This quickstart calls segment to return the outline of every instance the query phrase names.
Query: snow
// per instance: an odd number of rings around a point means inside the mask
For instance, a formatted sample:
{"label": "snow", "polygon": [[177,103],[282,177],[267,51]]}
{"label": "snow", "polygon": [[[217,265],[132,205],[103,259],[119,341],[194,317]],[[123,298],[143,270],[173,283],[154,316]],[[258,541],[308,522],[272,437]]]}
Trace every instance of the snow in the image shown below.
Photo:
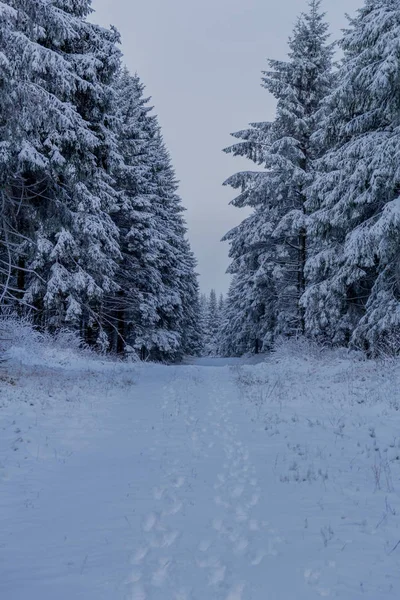
{"label": "snow", "polygon": [[400,585],[400,435],[399,362],[367,362],[341,353],[298,354],[282,351],[258,364],[244,364],[244,360],[203,359],[187,365],[122,364],[54,348],[33,353],[14,347],[0,373],[0,560],[1,564],[0,597],[9,600],[237,600],[307,600],[323,598],[378,600],[397,598]]}

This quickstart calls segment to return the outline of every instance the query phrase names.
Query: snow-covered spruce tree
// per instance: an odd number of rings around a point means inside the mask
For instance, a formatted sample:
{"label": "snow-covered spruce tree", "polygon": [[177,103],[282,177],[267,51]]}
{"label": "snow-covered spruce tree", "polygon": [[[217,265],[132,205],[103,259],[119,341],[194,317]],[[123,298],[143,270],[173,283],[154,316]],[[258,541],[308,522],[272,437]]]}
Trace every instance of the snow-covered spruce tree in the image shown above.
{"label": "snow-covered spruce tree", "polygon": [[227,298],[227,300],[221,322],[220,334],[218,344],[218,354],[221,356],[241,356],[248,352],[256,353],[257,349],[256,347],[259,342],[259,336],[254,319],[249,314],[247,303],[243,304],[243,298],[247,298],[252,286],[250,281],[244,277],[245,271],[240,275],[237,273],[233,275]]}
{"label": "snow-covered spruce tree", "polygon": [[176,192],[177,186],[168,154],[163,143],[157,119],[148,103],[149,99],[144,97],[144,87],[137,76],[131,76],[125,68],[119,74],[114,83],[116,102],[116,121],[118,149],[123,159],[115,173],[118,188],[120,192],[118,206],[113,218],[120,235],[120,246],[122,257],[116,277],[118,291],[108,297],[105,310],[112,326],[110,331],[113,349],[121,353],[127,346],[132,348],[143,358],[170,360],[187,353],[198,353],[200,348],[198,283],[195,271],[195,261],[186,238],[186,230],[182,214],[181,201]]}
{"label": "snow-covered spruce tree", "polygon": [[113,277],[119,256],[118,232],[109,215],[116,203],[116,194],[110,174],[117,160],[116,147],[109,125],[112,94],[110,83],[119,65],[120,54],[116,46],[118,34],[89,23],[86,19],[91,10],[89,0],[74,2],[68,0],[46,1],[11,0],[6,3],[14,12],[14,19],[2,52],[10,64],[14,99],[18,109],[3,131],[3,141],[12,140],[14,176],[21,184],[17,189],[11,179],[4,186],[11,191],[10,196],[21,198],[16,230],[27,239],[24,246],[18,249],[14,262],[20,269],[14,280],[23,300],[36,308],[35,321],[44,327],[57,328],[66,324],[80,329],[88,342],[95,342],[101,332],[101,308],[104,295],[114,287]]}
{"label": "snow-covered spruce tree", "polygon": [[221,293],[218,300],[218,309],[220,316],[221,317],[223,313],[224,307],[225,302],[224,295]]}
{"label": "snow-covered spruce tree", "polygon": [[314,141],[329,149],[318,165],[319,175],[313,187],[309,206],[315,213],[313,217],[313,232],[316,237],[316,251],[308,262],[309,286],[304,297],[306,312],[307,329],[316,336],[340,344],[350,342],[374,354],[380,344],[397,331],[397,337],[400,325],[400,104],[400,3],[396,0],[367,0],[351,23],[341,43],[345,56],[338,73],[336,88],[327,99],[320,130]]}
{"label": "snow-covered spruce tree", "polygon": [[196,262],[186,238],[186,226],[183,216],[182,201],[177,193],[178,185],[168,152],[158,128],[155,137],[153,164],[153,174],[156,190],[152,200],[152,212],[158,233],[157,241],[158,249],[158,267],[162,279],[163,291],[158,300],[157,311],[158,319],[156,331],[151,337],[146,338],[152,347],[151,356],[157,359],[171,360],[180,358],[192,348],[201,346],[200,309],[197,276],[195,269]]}
{"label": "snow-covered spruce tree", "polygon": [[[273,213],[269,211],[262,211],[256,208],[253,214],[246,219],[237,227],[227,234],[224,239],[231,241],[230,256],[233,260],[228,270],[233,276],[228,295],[225,302],[219,337],[219,354],[226,356],[239,356],[246,353],[258,353],[263,349],[271,348],[273,334],[275,330],[276,306],[276,296],[272,265],[273,261],[274,244],[267,246],[266,241],[272,235]],[[253,181],[257,181],[256,176]]]}
{"label": "snow-covered spruce tree", "polygon": [[[240,294],[231,289],[228,299],[236,298],[247,316],[241,322],[251,331],[263,332],[263,337],[252,341],[257,352],[264,342],[267,348],[277,335],[292,335],[305,330],[304,313],[300,301],[305,289],[305,265],[308,248],[308,216],[306,208],[306,190],[313,178],[313,162],[319,155],[319,148],[312,137],[317,125],[317,114],[322,101],[332,86],[332,64],[333,48],[328,43],[327,25],[320,11],[320,0],[311,0],[309,13],[300,15],[289,43],[290,50],[288,62],[269,60],[270,70],[264,73],[263,85],[277,100],[276,119],[272,122],[252,124],[251,129],[234,134],[241,142],[225,150],[235,155],[247,157],[265,170],[239,173],[229,179],[226,183],[242,192],[232,203],[237,207],[250,206],[254,212],[242,227],[236,228],[225,237],[231,244],[233,283],[241,289]],[[242,277],[246,278],[249,285],[243,286]],[[252,314],[256,320],[255,327],[251,325]],[[251,339],[245,334],[242,339]],[[247,301],[243,294],[248,294]]]}
{"label": "snow-covered spruce tree", "polygon": [[179,274],[179,279],[183,318],[181,324],[181,355],[200,356],[203,351],[203,332],[201,318],[200,293],[197,272],[197,261],[191,249],[189,242],[184,238],[182,245],[182,267]]}
{"label": "snow-covered spruce tree", "polygon": [[115,278],[119,288],[107,297],[105,309],[110,324],[109,331],[112,350],[121,354],[128,346],[140,352],[143,345],[149,352],[153,344],[144,342],[154,337],[159,318],[157,311],[159,299],[163,294],[164,288],[158,262],[160,250],[157,242],[159,235],[156,221],[152,213],[154,197],[157,193],[153,167],[155,146],[158,145],[158,128],[156,118],[150,114],[152,108],[148,106],[148,99],[143,96],[144,88],[137,75],[131,76],[125,67],[114,80],[115,104],[115,124],[119,150],[122,160],[115,171],[116,184],[119,191],[118,209],[112,215],[119,232],[120,240],[121,259]]}
{"label": "snow-covered spruce tree", "polygon": [[8,185],[11,180],[14,169],[12,153],[12,142],[8,134],[8,125],[14,113],[12,64],[4,52],[14,35],[16,14],[14,9],[0,1],[0,310],[5,304],[16,301],[18,291],[15,287],[13,274],[15,270],[14,264],[14,257],[17,246],[23,244],[23,239],[15,237],[15,216],[18,210],[18,198],[13,199]]}
{"label": "snow-covered spruce tree", "polygon": [[215,290],[212,289],[208,298],[206,311],[205,330],[204,351],[205,355],[212,356],[216,356],[218,353],[218,339],[220,328],[220,314],[219,307]]}

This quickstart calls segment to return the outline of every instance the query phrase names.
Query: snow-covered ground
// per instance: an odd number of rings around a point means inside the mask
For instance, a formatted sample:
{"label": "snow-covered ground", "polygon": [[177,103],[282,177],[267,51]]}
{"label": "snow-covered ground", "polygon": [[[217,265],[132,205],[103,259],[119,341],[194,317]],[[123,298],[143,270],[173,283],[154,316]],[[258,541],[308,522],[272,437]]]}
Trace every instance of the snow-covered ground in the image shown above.
{"label": "snow-covered ground", "polygon": [[309,600],[319,597],[372,600],[400,598],[400,365],[396,362],[379,363],[359,361],[330,353],[301,356],[283,352],[259,365],[246,365],[241,361],[206,360],[183,366],[121,364],[77,356],[67,351],[30,352],[14,348],[0,374],[0,599],[8,600]]}

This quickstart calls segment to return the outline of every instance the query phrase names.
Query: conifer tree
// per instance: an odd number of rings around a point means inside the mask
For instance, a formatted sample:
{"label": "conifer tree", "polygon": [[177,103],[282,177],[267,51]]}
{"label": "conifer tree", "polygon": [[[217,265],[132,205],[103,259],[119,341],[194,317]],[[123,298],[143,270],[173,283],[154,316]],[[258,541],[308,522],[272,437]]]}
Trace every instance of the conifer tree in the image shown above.
{"label": "conifer tree", "polygon": [[117,290],[107,298],[105,309],[111,324],[110,334],[112,350],[121,353],[128,347],[144,352],[143,345],[145,337],[153,335],[158,321],[157,308],[158,298],[163,292],[163,285],[158,266],[159,249],[156,242],[159,234],[152,212],[153,208],[152,203],[157,190],[154,182],[153,167],[155,139],[158,129],[156,118],[150,114],[152,108],[148,106],[148,99],[143,96],[144,87],[137,76],[131,76],[126,68],[119,73],[114,82],[118,150],[122,158],[115,173],[116,184],[119,191],[118,208],[113,215],[113,219],[118,229],[120,240],[121,260],[116,274]]}
{"label": "conifer tree", "polygon": [[2,129],[2,143],[11,142],[12,175],[3,170],[4,186],[11,200],[20,199],[15,228],[24,241],[15,254],[14,262],[18,268],[13,277],[14,285],[25,302],[35,307],[35,321],[42,326],[55,329],[65,324],[80,327],[86,340],[91,343],[96,341],[101,333],[101,307],[104,294],[114,288],[113,276],[119,256],[118,233],[110,216],[116,201],[116,194],[111,174],[118,159],[115,142],[109,124],[109,113],[112,103],[111,81],[119,64],[118,34],[89,23],[90,1],[71,2],[67,0],[27,2],[23,0],[10,0],[7,4],[12,14],[2,49],[6,61],[10,62],[12,92],[19,109]]}
{"label": "conifer tree", "polygon": [[337,85],[327,100],[321,115],[321,127],[314,141],[328,150],[318,164],[318,176],[313,186],[309,206],[315,213],[313,217],[313,234],[316,238],[315,251],[308,261],[310,284],[304,298],[308,331],[316,337],[342,344],[351,342],[372,352],[400,326],[400,288],[399,265],[400,246],[399,193],[400,186],[399,159],[400,137],[398,125],[400,116],[399,99],[400,88],[398,43],[400,32],[400,6],[396,0],[367,0],[347,29],[341,44],[345,57],[338,73]]}
{"label": "conifer tree", "polygon": [[182,346],[181,351],[182,355],[197,356],[202,355],[204,342],[201,318],[200,294],[196,270],[197,266],[197,262],[188,242],[185,238],[182,245],[182,263],[180,277],[181,296],[183,317],[181,325],[182,335]]}
{"label": "conifer tree", "polygon": [[18,299],[18,292],[16,288],[14,274],[15,270],[14,259],[17,249],[24,245],[24,240],[15,233],[15,220],[19,205],[18,196],[14,198],[9,183],[14,180],[14,187],[21,187],[17,176],[13,178],[15,161],[15,144],[9,135],[9,125],[15,113],[13,94],[15,87],[12,58],[5,53],[6,49],[15,42],[15,33],[16,11],[4,3],[0,1],[0,150],[0,283],[0,307],[13,302]]}
{"label": "conifer tree", "polygon": [[[242,141],[225,150],[235,155],[244,156],[263,167],[262,171],[238,173],[226,182],[242,193],[232,202],[237,207],[248,206],[254,210],[253,215],[224,238],[231,242],[232,272],[236,275],[233,281],[239,290],[232,290],[228,298],[235,298],[237,303],[245,308],[246,319],[242,320],[242,327],[246,326],[248,332],[241,337],[250,340],[252,329],[262,333],[263,338],[254,340],[254,350],[258,351],[261,343],[268,347],[277,335],[294,335],[305,330],[304,312],[300,301],[305,289],[305,266],[308,249],[308,219],[306,191],[313,178],[313,161],[319,156],[319,149],[312,137],[317,125],[317,116],[322,101],[332,85],[331,65],[333,49],[328,43],[327,25],[320,11],[320,0],[311,0],[309,12],[300,16],[289,43],[290,50],[288,62],[269,60],[270,70],[264,73],[263,85],[277,100],[276,118],[272,123],[253,123],[251,129],[233,134]],[[243,278],[248,281],[244,286]]]}
{"label": "conifer tree", "polygon": [[[153,358],[169,360],[182,357],[185,345],[185,336],[190,333],[184,330],[184,323],[190,323],[192,328],[198,328],[197,322],[199,315],[197,277],[194,270],[195,260],[186,239],[186,226],[183,216],[183,209],[181,199],[177,193],[178,186],[170,158],[159,129],[158,124],[154,137],[154,144],[152,158],[152,176],[155,189],[152,201],[152,213],[157,233],[156,243],[158,248],[157,268],[161,276],[162,292],[158,295],[157,310],[157,325],[155,331],[145,337],[146,348],[151,348]],[[196,315],[191,315],[191,299],[196,295]]]}
{"label": "conifer tree", "polygon": [[216,292],[212,288],[207,302],[206,323],[205,348],[205,354],[211,356],[217,355],[218,342],[218,338],[220,326],[220,315]]}
{"label": "conifer tree", "polygon": [[137,75],[132,77],[126,69],[120,73],[115,82],[118,149],[123,159],[117,171],[116,182],[120,192],[118,208],[114,215],[114,221],[119,231],[122,259],[117,274],[118,291],[108,299],[106,309],[113,325],[113,348],[121,352],[126,345],[131,346],[144,358],[163,359],[168,360],[180,357],[186,353],[199,353],[201,344],[201,334],[199,330],[199,302],[197,277],[195,271],[196,263],[186,238],[186,228],[174,173],[168,153],[163,142],[157,119],[143,94],[144,88]]}
{"label": "conifer tree", "polygon": [[232,355],[236,356],[247,353],[256,353],[271,346],[275,330],[276,306],[276,296],[272,265],[274,246],[266,243],[273,223],[270,212],[256,209],[252,215],[246,219],[236,228],[227,234],[224,239],[231,241],[230,256],[233,259],[228,271],[233,277],[225,304],[220,335],[220,354],[225,355]]}
{"label": "conifer tree", "polygon": [[139,78],[120,68],[119,36],[115,30],[98,27],[87,20],[91,10],[91,0],[11,0],[0,4],[0,305],[18,302],[33,314],[35,324],[53,332],[64,326],[80,331],[86,342],[121,352],[130,346],[144,358],[171,360],[179,358],[185,353],[200,353],[202,341],[196,262],[186,237],[186,226],[174,172],[156,117],[152,115]]}
{"label": "conifer tree", "polygon": [[225,300],[223,294],[221,293],[219,297],[218,304],[218,309],[220,316],[223,314]]}

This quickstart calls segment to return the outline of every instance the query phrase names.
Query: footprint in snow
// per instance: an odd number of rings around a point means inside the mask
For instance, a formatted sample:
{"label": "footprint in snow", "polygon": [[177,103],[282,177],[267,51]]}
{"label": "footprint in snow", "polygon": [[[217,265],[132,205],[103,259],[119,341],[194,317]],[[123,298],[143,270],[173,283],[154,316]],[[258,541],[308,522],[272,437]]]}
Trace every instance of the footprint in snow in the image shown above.
{"label": "footprint in snow", "polygon": [[242,600],[242,596],[245,586],[244,584],[238,584],[229,592],[226,598],[226,600]]}
{"label": "footprint in snow", "polygon": [[231,496],[233,498],[238,498],[242,496],[244,490],[244,486],[240,485],[237,485],[233,490]]}
{"label": "footprint in snow", "polygon": [[149,548],[147,547],[140,547],[135,553],[131,560],[131,564],[137,565],[141,563],[149,552]]}
{"label": "footprint in snow", "polygon": [[152,584],[156,587],[162,587],[167,576],[169,568],[171,564],[171,558],[165,557],[159,560],[159,566],[153,574],[152,579]]}
{"label": "footprint in snow", "polygon": [[225,578],[226,571],[226,567],[227,566],[218,564],[214,568],[214,572],[210,575],[209,580],[209,585],[217,585],[223,582]]}
{"label": "footprint in snow", "polygon": [[157,522],[157,517],[155,513],[150,513],[146,518],[144,521],[143,525],[143,529],[145,532],[149,532],[153,529]]}
{"label": "footprint in snow", "polygon": [[185,478],[182,476],[178,476],[174,482],[173,485],[174,487],[179,489],[179,488],[183,487],[183,486],[185,482]]}
{"label": "footprint in snow", "polygon": [[139,570],[134,570],[128,578],[126,582],[128,584],[137,583],[141,580],[142,576],[142,572]]}
{"label": "footprint in snow", "polygon": [[146,600],[147,596],[144,588],[142,584],[134,584],[131,595],[129,596],[129,600]]}
{"label": "footprint in snow", "polygon": [[261,550],[260,551],[259,550],[253,558],[252,557],[251,564],[252,566],[256,566],[260,565],[263,560],[265,556],[265,552]]}
{"label": "footprint in snow", "polygon": [[158,501],[161,500],[166,490],[166,488],[165,487],[161,487],[159,488],[155,488],[153,493],[154,499]]}
{"label": "footprint in snow", "polygon": [[179,535],[179,531],[172,531],[165,533],[163,537],[162,547],[169,547],[175,542]]}
{"label": "footprint in snow", "polygon": [[206,552],[211,546],[212,542],[209,540],[204,540],[202,541],[201,541],[198,547],[199,551],[204,552]]}

